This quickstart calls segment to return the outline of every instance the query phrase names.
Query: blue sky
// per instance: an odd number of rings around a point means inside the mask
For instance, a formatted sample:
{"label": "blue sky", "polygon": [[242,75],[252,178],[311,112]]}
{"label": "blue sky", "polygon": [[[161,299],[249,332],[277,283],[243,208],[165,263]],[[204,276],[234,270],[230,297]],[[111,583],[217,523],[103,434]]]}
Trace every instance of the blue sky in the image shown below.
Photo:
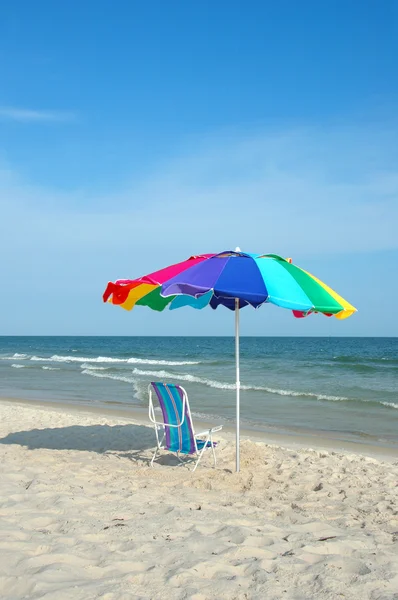
{"label": "blue sky", "polygon": [[71,1],[67,3],[15,1],[2,2],[0,24],[0,270],[2,290],[0,302],[0,334],[129,334],[234,334],[230,311],[166,311],[160,315],[143,308],[129,313],[101,303],[101,295],[108,280],[137,276],[198,253],[240,248],[252,252],[272,252],[287,256],[328,283],[357,307],[360,312],[344,323],[318,316],[296,321],[289,312],[269,306],[242,312],[242,334],[253,335],[398,335],[396,311],[398,252],[398,4],[393,1],[331,2],[205,1],[199,2]]}

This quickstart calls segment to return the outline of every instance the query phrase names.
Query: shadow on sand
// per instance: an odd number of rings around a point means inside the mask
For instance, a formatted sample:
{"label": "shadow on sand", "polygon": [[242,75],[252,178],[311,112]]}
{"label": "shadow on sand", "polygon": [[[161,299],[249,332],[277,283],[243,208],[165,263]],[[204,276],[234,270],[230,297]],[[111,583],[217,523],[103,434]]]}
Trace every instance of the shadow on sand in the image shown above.
{"label": "shadow on sand", "polygon": [[14,444],[26,447],[30,449],[71,450],[105,453],[109,451],[124,452],[152,450],[156,445],[155,435],[153,429],[144,426],[130,424],[113,426],[105,425],[79,426],[73,426],[56,428],[36,429],[11,433],[0,440],[0,444]]}
{"label": "shadow on sand", "polygon": [[[0,444],[9,445],[17,445],[25,447],[31,450],[39,449],[58,450],[69,450],[95,452],[101,454],[110,453],[115,454],[120,458],[142,462],[149,466],[153,453],[156,447],[156,440],[154,430],[150,427],[132,424],[112,426],[106,425],[74,426],[54,428],[36,429],[11,433],[0,439]],[[181,457],[179,461],[175,455],[166,451],[159,454],[156,460],[156,465],[186,467],[190,468],[194,464],[192,456]]]}

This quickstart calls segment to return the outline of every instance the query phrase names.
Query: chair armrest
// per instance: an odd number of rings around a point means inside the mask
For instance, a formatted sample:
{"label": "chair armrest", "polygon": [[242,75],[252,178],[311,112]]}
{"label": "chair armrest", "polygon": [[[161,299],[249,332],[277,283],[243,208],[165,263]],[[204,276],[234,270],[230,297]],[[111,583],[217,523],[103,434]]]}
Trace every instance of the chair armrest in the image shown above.
{"label": "chair armrest", "polygon": [[212,433],[217,432],[222,430],[223,426],[221,424],[220,426],[216,426],[211,429],[210,432]]}
{"label": "chair armrest", "polygon": [[150,419],[153,424],[154,425],[158,428],[165,428],[166,424],[165,426],[164,422],[159,422],[155,420]]}
{"label": "chair armrest", "polygon": [[195,437],[206,435],[222,430],[223,426],[216,426],[212,428],[199,433],[195,433]]}

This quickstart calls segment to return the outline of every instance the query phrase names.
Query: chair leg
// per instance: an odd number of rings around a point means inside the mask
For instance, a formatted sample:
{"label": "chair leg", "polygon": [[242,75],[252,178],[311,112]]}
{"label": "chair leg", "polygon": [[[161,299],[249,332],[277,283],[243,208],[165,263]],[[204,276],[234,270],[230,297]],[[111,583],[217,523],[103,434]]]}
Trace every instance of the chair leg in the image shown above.
{"label": "chair leg", "polygon": [[214,468],[216,468],[217,464],[215,448],[211,436],[210,439],[212,451],[214,462]]}
{"label": "chair leg", "polygon": [[206,442],[198,457],[195,465],[192,471],[193,472],[195,471],[203,455],[205,450],[206,450],[207,444],[209,438],[207,438]]}
{"label": "chair leg", "polygon": [[176,452],[176,456],[180,463],[184,464],[184,459],[183,461],[180,457],[180,453],[178,452]]}
{"label": "chair leg", "polygon": [[153,467],[153,464],[156,457],[158,453],[159,449],[160,448],[156,448],[155,452],[150,463],[150,466]]}

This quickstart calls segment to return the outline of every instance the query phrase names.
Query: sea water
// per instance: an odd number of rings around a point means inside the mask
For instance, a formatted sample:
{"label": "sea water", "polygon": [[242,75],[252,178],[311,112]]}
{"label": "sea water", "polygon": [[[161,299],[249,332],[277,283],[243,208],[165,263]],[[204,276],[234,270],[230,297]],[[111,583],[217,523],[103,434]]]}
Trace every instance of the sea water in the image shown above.
{"label": "sea water", "polygon": [[[148,400],[148,384],[152,381],[174,382],[183,385],[188,391],[192,412],[203,419],[233,424],[235,416],[235,376],[234,339],[229,337],[0,337],[0,396],[5,397],[71,402],[87,405],[125,407],[146,407]],[[282,432],[324,432],[340,439],[357,440],[394,447],[398,445],[398,338],[351,338],[245,337],[241,339],[241,417],[243,426],[272,429]]]}

